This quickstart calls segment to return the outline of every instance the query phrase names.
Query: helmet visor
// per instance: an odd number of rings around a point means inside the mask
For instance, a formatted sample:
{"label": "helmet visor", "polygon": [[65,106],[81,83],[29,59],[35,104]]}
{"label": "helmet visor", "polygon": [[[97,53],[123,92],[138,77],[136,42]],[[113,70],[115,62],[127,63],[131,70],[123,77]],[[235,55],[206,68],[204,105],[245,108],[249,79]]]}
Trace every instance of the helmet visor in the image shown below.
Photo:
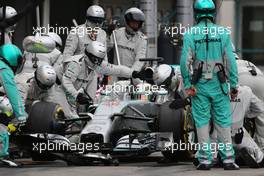
{"label": "helmet visor", "polygon": [[87,19],[89,21],[92,23],[93,23],[99,26],[103,24],[101,23],[103,23],[105,19],[100,17],[96,17],[88,16]]}
{"label": "helmet visor", "polygon": [[125,15],[126,22],[127,21],[133,21],[144,22],[144,20],[145,20],[143,15],[139,13],[129,13]]}
{"label": "helmet visor", "polygon": [[198,9],[194,8],[194,10],[196,13],[203,14],[211,14],[215,13],[215,9]]}
{"label": "helmet visor", "polygon": [[85,53],[88,58],[93,64],[97,65],[101,65],[101,64],[103,60],[103,58],[101,58],[97,57],[92,54],[87,52],[87,50],[85,50]]}

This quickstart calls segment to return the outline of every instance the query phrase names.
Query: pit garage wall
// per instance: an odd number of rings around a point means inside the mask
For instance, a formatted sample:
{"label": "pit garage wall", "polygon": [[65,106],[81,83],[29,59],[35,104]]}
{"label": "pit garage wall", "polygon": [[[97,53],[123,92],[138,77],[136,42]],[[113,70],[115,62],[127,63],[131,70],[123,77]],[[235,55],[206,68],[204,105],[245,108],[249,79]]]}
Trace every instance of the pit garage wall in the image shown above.
{"label": "pit garage wall", "polygon": [[157,57],[157,38],[158,30],[157,11],[157,0],[141,0],[140,3],[140,8],[145,14],[146,19],[145,20],[144,32],[147,34],[148,40],[147,56],[148,58],[152,57]]}
{"label": "pit garage wall", "polygon": [[218,8],[217,15],[217,24],[227,27],[231,27],[232,32],[231,34],[231,38],[234,44],[237,45],[237,43],[235,39],[236,33],[237,32],[236,25],[236,0],[218,0],[217,3],[217,10]]}
{"label": "pit garage wall", "polygon": [[[48,25],[51,27],[59,27],[59,26],[71,28],[73,26],[72,19],[76,19],[77,23],[81,24],[85,22],[85,14],[88,7],[93,4],[98,4],[102,6],[106,11],[106,17],[109,22],[114,17],[119,16],[120,19],[123,19],[124,12],[129,8],[134,6],[144,8],[145,10],[154,8],[154,11],[151,11],[149,16],[156,16],[151,18],[147,17],[148,29],[150,40],[149,56],[156,56],[157,50],[156,48],[157,40],[154,36],[158,36],[158,32],[157,32],[159,24],[164,23],[169,23],[175,19],[174,13],[174,9],[176,0],[155,0],[156,4],[153,3],[152,6],[144,7],[144,3],[140,3],[146,1],[146,0],[126,0],[128,1],[120,0],[88,0],[71,0],[67,1],[63,0],[45,0],[45,3],[40,7],[41,21],[41,25],[47,27]],[[33,30],[33,26],[36,27],[36,12],[34,11],[21,20],[18,25],[15,34],[15,38],[14,42],[21,48],[22,42],[24,37],[28,35],[32,35]],[[19,0],[15,1],[10,1],[9,5],[13,6],[18,10],[23,8],[24,6],[29,0]],[[61,34],[63,41],[65,41],[67,34]],[[147,0],[152,3],[152,0]],[[154,26],[158,26],[155,29]]]}
{"label": "pit garage wall", "polygon": [[[264,65],[264,60],[263,62],[264,54],[264,40],[260,40],[264,38],[264,0],[223,0],[221,7],[219,11],[217,20],[218,24],[225,26],[230,26],[232,29],[232,35],[231,33],[232,40],[236,48],[238,55],[243,59],[248,60],[258,65]],[[219,4],[221,0],[218,0]]]}
{"label": "pit garage wall", "polygon": [[[98,4],[104,7],[106,11],[106,15],[108,22],[114,16],[118,16],[123,19],[123,14],[127,8],[134,6],[142,7],[141,1],[143,2],[147,0],[93,0],[95,1],[89,0],[77,0],[79,1],[71,0],[67,1],[63,0],[45,0],[45,2],[40,8],[42,25],[47,26],[48,23],[51,26],[65,26],[69,27],[73,26],[72,19],[75,18],[79,24],[84,23],[85,19],[86,8],[93,4]],[[186,24],[186,17],[183,16],[184,13],[192,11],[192,8],[184,8],[186,2],[191,3],[193,2],[190,0],[155,0],[157,3],[157,8],[156,21],[153,19],[151,25],[155,25],[155,21],[157,24],[157,36],[160,36],[159,29],[160,24],[164,24],[173,25],[172,23],[181,21]],[[233,41],[241,47],[241,41],[236,42],[234,34],[236,34],[235,8],[235,4],[239,0],[223,0],[222,5],[218,14],[217,23],[227,26],[232,26],[233,31],[232,36]],[[33,13],[29,14],[18,23],[16,31],[14,35],[14,41],[20,48],[24,37],[32,34],[33,30],[33,26],[36,26],[36,12],[31,12]],[[161,47],[168,44],[167,48],[171,48],[168,52],[165,48],[160,49],[165,53],[169,53],[167,57],[168,63],[173,63],[179,59],[179,54],[177,54],[175,46],[171,45],[171,39],[162,40]],[[24,6],[29,0],[19,0],[15,1],[8,1],[8,4],[16,8],[18,11],[24,7]],[[67,35],[61,35],[64,42]],[[153,37],[150,36],[151,40],[153,43]],[[156,32],[153,30],[152,36]],[[155,51],[152,51],[153,55],[155,55]],[[155,47],[155,38],[154,43],[153,47]],[[219,2],[222,0],[216,0]]]}

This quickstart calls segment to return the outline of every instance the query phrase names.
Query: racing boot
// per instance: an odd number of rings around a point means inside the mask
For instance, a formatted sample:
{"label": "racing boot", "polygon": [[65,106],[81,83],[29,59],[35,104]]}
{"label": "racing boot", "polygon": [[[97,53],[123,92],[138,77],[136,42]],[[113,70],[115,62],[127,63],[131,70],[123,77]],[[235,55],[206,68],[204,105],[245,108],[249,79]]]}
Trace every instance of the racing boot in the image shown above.
{"label": "racing boot", "polygon": [[259,168],[260,166],[256,161],[250,154],[247,149],[248,148],[242,148],[240,151],[240,156],[248,167],[253,168]]}
{"label": "racing boot", "polygon": [[204,164],[200,163],[196,168],[198,170],[210,170],[212,166],[211,164]]}
{"label": "racing boot", "polygon": [[239,170],[240,169],[238,165],[235,163],[223,163],[224,170]]}
{"label": "racing boot", "polygon": [[264,166],[264,157],[260,163],[258,163],[258,164],[260,168],[263,168]]}
{"label": "racing boot", "polygon": [[193,160],[193,164],[196,168],[199,164],[199,160],[196,158],[194,158]]}
{"label": "racing boot", "polygon": [[[214,159],[212,162],[211,167],[216,168],[222,167],[222,163],[217,159]],[[197,167],[199,164],[199,160],[196,158],[194,158],[193,163],[193,165]]]}
{"label": "racing boot", "polygon": [[0,167],[22,167],[22,164],[17,162],[15,162],[12,160],[8,158],[0,158]]}

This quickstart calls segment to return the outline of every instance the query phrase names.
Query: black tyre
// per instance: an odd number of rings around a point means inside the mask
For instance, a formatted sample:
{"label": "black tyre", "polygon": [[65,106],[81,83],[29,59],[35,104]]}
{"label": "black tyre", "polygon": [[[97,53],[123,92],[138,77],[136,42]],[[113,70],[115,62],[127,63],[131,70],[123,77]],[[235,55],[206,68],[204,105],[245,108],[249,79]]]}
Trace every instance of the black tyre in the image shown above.
{"label": "black tyre", "polygon": [[60,126],[57,122],[58,117],[61,112],[61,109],[59,105],[51,102],[38,102],[33,105],[29,114],[29,115],[26,126],[26,132],[33,133],[51,133],[56,134],[60,132],[62,130]]}
{"label": "black tyre", "polygon": [[55,161],[56,159],[56,157],[51,154],[47,153],[43,153],[41,154],[36,152],[32,152],[31,155],[33,161]]}
{"label": "black tyre", "polygon": [[[184,109],[179,109],[175,110],[170,108],[169,107],[170,102],[166,102],[160,106],[160,110],[159,114],[158,123],[159,132],[171,132],[173,133],[174,143],[175,145],[181,143],[179,142],[184,143],[186,142],[185,134],[186,132],[184,128],[185,124],[185,116]],[[175,151],[169,150],[165,150],[167,151],[162,151],[163,156],[168,159],[173,161],[177,161],[180,159],[185,158],[186,154],[186,151],[182,151],[176,150]]]}

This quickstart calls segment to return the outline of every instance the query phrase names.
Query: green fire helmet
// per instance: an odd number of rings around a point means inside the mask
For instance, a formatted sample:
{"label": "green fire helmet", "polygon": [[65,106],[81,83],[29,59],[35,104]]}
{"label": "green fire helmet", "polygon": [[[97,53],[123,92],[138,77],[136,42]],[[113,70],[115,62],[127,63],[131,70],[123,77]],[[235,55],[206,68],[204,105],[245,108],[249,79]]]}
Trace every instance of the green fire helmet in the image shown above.
{"label": "green fire helmet", "polygon": [[12,44],[5,44],[0,47],[0,60],[4,62],[6,64],[16,73],[17,69],[23,65],[23,59],[21,50],[16,46]]}
{"label": "green fire helmet", "polygon": [[215,19],[216,13],[216,8],[214,2],[211,0],[196,0],[193,7],[194,9],[194,17],[197,22],[198,22],[203,18],[207,18],[211,20],[212,21],[216,20]]}

